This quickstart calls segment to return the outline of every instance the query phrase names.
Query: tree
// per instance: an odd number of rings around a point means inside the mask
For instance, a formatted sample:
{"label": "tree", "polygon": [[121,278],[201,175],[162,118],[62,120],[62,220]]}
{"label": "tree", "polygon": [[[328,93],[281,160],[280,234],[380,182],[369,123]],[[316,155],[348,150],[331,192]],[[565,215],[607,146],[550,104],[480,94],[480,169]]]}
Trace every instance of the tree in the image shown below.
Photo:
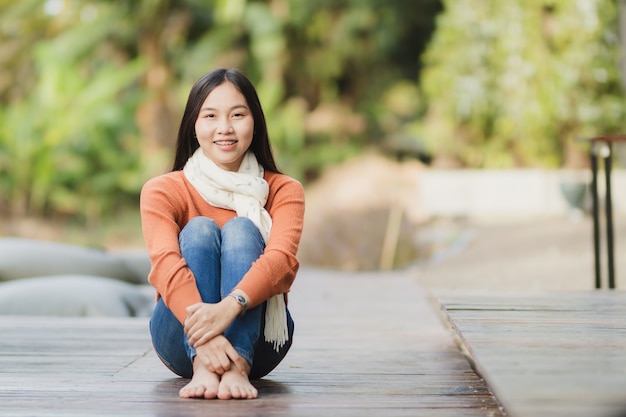
{"label": "tree", "polygon": [[[291,150],[288,155],[292,167],[298,166],[305,170],[300,176],[313,179],[323,167],[340,161],[348,155],[352,155],[369,146],[380,148],[395,135],[404,134],[406,121],[420,117],[421,104],[416,96],[418,77],[421,66],[419,57],[434,30],[434,19],[441,7],[440,0],[399,0],[391,2],[383,0],[348,0],[338,1],[322,0],[307,2],[292,0],[285,25],[290,56],[285,73],[286,93],[289,98],[286,109],[290,109],[304,120],[305,129],[299,136],[283,135],[284,140],[289,141],[299,137],[298,142],[286,147]],[[307,150],[306,155],[301,152],[302,147]]]}
{"label": "tree", "polygon": [[478,2],[464,0],[444,1],[446,11],[439,17],[437,31],[423,58],[425,66],[421,83],[429,108],[427,116],[413,126],[427,142],[433,152],[441,159],[452,160],[455,165],[474,167],[580,166],[585,163],[580,145],[576,143],[576,139],[617,132],[623,128],[624,106],[618,71],[617,13],[614,2],[609,0],[572,1],[568,0],[523,0],[512,2],[489,0]]}
{"label": "tree", "polygon": [[256,85],[266,113],[270,134],[281,169],[305,182],[317,176],[322,169],[368,146],[379,146],[389,136],[405,128],[406,122],[419,114],[421,107],[414,100],[420,63],[418,58],[433,28],[433,17],[440,5],[439,0],[420,0],[418,9],[413,0],[384,1],[380,0],[303,1],[293,0],[139,0],[128,2],[109,0],[0,0],[0,96],[0,211],[14,215],[81,217],[92,224],[115,213],[117,207],[137,204],[137,196],[145,179],[168,170],[179,120],[191,84],[208,69],[221,66],[241,68]]}
{"label": "tree", "polygon": [[[24,80],[16,84],[7,83],[2,93],[10,102],[0,109],[0,145],[3,195],[9,211],[14,215],[42,215],[52,213],[74,215],[81,212],[87,220],[96,221],[126,195],[136,195],[141,184],[132,174],[138,170],[136,131],[131,116],[139,95],[133,88],[144,68],[140,58],[129,56],[117,47],[110,31],[110,22],[120,18],[119,10],[108,4],[86,4],[82,7],[66,8],[60,16],[49,2],[32,1],[26,9],[22,3],[4,5],[3,21],[17,19],[15,27],[4,26],[3,41],[22,44],[23,48],[3,57],[28,70]],[[6,78],[15,68],[7,67],[2,73]],[[32,33],[38,30],[48,36],[35,38]],[[35,10],[35,20],[26,13]],[[14,77],[24,77],[19,73]]]}

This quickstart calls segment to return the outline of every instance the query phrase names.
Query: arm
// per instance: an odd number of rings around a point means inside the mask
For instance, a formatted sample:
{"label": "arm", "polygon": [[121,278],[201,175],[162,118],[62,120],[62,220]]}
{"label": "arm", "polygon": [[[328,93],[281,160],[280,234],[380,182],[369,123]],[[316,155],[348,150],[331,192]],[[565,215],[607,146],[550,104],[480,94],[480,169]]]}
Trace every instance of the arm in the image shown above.
{"label": "arm", "polygon": [[176,202],[185,200],[171,183],[167,183],[162,176],[146,182],[141,193],[140,208],[143,233],[147,249],[152,265],[149,280],[159,295],[182,324],[187,316],[186,307],[202,301],[196,286],[195,280],[180,252],[178,237],[181,229],[177,221],[185,216],[184,207],[177,206]]}
{"label": "arm", "polygon": [[295,278],[299,265],[296,256],[301,236],[304,218],[304,190],[300,183],[286,176],[272,173],[273,178],[269,179],[270,185],[270,197],[266,206],[272,218],[272,227],[267,245],[264,252],[246,274],[236,288],[248,295],[249,299],[249,308],[256,306],[275,295],[288,292]]}

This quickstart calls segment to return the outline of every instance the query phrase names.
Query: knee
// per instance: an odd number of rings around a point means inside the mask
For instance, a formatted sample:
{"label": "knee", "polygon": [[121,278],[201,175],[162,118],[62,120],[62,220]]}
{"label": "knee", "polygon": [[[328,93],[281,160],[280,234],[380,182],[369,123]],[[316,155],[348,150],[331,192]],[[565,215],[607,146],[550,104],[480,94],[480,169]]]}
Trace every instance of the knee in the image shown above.
{"label": "knee", "polygon": [[183,229],[183,232],[188,231],[195,234],[204,235],[209,235],[215,233],[215,231],[219,231],[219,227],[215,221],[207,217],[203,216],[199,216],[191,219]]}
{"label": "knee", "polygon": [[235,217],[225,223],[222,229],[223,233],[228,234],[237,234],[241,233],[244,234],[248,234],[258,229],[250,219],[246,217]]}
{"label": "knee", "polygon": [[240,247],[246,247],[252,244],[264,245],[263,239],[256,225],[249,219],[245,217],[235,217],[227,222],[222,228],[222,241],[225,246],[233,248]]}
{"label": "knee", "polygon": [[178,237],[182,248],[183,245],[191,245],[195,246],[199,245],[205,245],[210,242],[215,241],[219,241],[220,229],[216,222],[209,218],[203,216],[199,216],[191,219],[183,229]]}

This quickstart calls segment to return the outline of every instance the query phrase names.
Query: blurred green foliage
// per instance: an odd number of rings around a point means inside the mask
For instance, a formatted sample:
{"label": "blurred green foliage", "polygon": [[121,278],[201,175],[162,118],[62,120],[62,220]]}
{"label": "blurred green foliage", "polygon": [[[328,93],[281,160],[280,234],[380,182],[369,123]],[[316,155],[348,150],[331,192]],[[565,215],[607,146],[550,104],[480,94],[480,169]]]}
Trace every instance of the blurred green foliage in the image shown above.
{"label": "blurred green foliage", "polygon": [[498,1],[445,0],[445,12],[439,16],[433,41],[423,58],[425,67],[421,75],[429,113],[423,119],[415,122],[412,127],[428,142],[429,148],[450,164],[460,166],[503,168],[514,167],[580,167],[586,162],[579,139],[610,133],[620,133],[623,128],[624,110],[624,96],[620,81],[617,1],[601,0],[576,1],[570,0],[532,0]]}
{"label": "blurred green foliage", "polygon": [[378,119],[386,116],[379,97],[399,81],[417,88],[418,60],[434,27],[434,16],[440,8],[439,0],[420,0],[418,9],[413,0],[384,1],[380,0],[307,1],[291,0],[146,0],[128,1],[98,0],[0,0],[0,211],[9,216],[79,217],[91,224],[112,216],[121,208],[136,204],[141,185],[150,177],[169,170],[179,120],[190,86],[200,75],[217,66],[239,67],[254,81],[264,106],[273,144],[282,170],[304,181],[314,178],[323,168],[382,140],[386,134]]}
{"label": "blurred green foliage", "polygon": [[0,0],[0,213],[6,216],[78,217],[91,224],[111,217],[123,207],[136,207],[141,185],[150,177],[169,170],[179,120],[190,86],[200,75],[217,66],[241,68],[256,85],[266,113],[271,138],[281,169],[303,181],[312,180],[326,167],[370,147],[397,151],[427,146],[435,159],[469,167],[560,166],[574,163],[581,152],[570,139],[620,130],[625,110],[618,69],[617,8],[612,0],[478,0],[255,0]]}

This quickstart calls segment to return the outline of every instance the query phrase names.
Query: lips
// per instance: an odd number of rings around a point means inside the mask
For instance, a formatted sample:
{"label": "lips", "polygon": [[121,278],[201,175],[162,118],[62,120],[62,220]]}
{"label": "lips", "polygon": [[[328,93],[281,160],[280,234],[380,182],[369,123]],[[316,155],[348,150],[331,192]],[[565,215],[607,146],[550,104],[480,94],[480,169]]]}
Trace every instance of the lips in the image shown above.
{"label": "lips", "polygon": [[217,140],[213,142],[213,143],[219,146],[228,146],[233,145],[238,142],[235,140]]}

